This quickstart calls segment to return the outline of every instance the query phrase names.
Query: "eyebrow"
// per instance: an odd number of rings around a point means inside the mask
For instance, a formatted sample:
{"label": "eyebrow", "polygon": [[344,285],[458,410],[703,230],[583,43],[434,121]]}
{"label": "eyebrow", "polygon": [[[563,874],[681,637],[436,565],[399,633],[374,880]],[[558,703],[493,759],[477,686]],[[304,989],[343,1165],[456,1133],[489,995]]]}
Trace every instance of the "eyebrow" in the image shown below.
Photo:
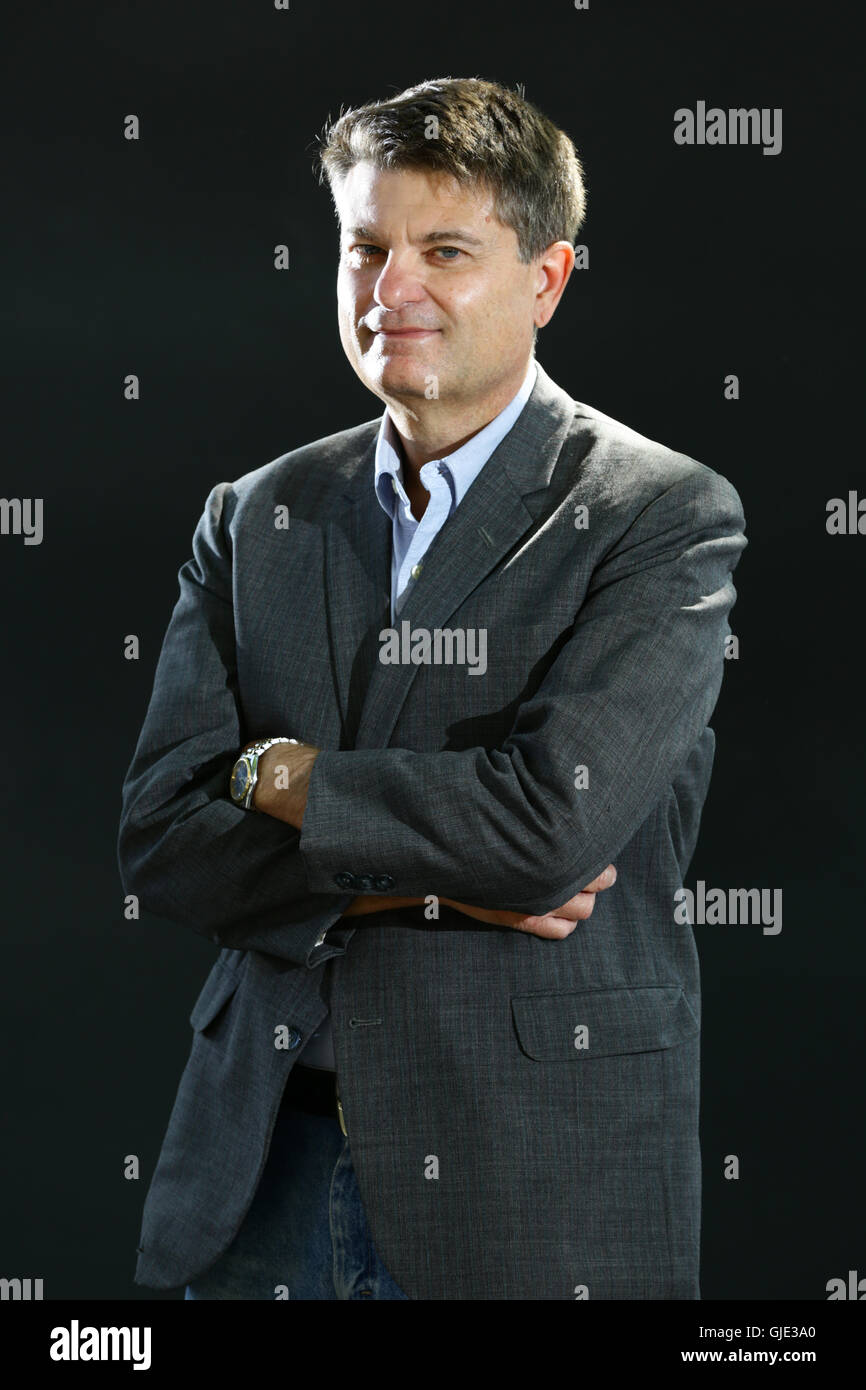
{"label": "eyebrow", "polygon": [[[436,243],[460,241],[467,245],[480,246],[484,244],[482,240],[460,229],[444,229],[431,231],[418,239],[418,243],[428,245]],[[367,238],[373,243],[378,244],[379,239],[375,230],[362,225],[344,228],[344,233],[353,237]]]}

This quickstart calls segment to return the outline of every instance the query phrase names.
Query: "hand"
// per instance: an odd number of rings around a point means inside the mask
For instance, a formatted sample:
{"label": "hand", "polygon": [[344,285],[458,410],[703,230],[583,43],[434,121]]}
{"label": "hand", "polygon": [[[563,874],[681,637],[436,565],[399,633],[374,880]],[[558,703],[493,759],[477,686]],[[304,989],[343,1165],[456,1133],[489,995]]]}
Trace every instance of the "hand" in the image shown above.
{"label": "hand", "polygon": [[[253,797],[254,808],[300,830],[302,826],[312,768],[320,750],[312,745],[279,743],[267,749],[259,759],[257,781]],[[281,778],[289,784],[284,787],[277,787],[277,768],[285,768],[287,773]],[[246,744],[243,752],[251,745]]]}
{"label": "hand", "polygon": [[547,939],[564,939],[573,932],[578,921],[586,920],[592,913],[595,903],[595,894],[606,889],[615,883],[617,875],[616,867],[611,863],[600,875],[564,905],[541,915],[528,915],[507,910],[490,910],[444,898],[439,899],[443,903],[488,924],[505,926]]}
{"label": "hand", "polygon": [[[577,922],[587,919],[592,913],[595,903],[595,894],[613,885],[617,876],[615,866],[611,864],[589,885],[565,904],[546,914],[533,916],[507,910],[487,909],[442,897],[439,902],[489,925],[505,926],[548,939],[563,939],[572,933]],[[355,897],[341,916],[357,916],[403,907],[424,904],[427,900],[422,897],[400,898],[363,894]]]}

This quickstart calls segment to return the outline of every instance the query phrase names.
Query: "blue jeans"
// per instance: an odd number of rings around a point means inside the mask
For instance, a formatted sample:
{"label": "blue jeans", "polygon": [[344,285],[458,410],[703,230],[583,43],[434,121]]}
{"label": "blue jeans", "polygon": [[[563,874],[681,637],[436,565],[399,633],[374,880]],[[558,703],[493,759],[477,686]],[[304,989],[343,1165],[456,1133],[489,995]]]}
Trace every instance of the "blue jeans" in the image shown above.
{"label": "blue jeans", "polygon": [[186,1300],[274,1300],[287,1294],[290,1300],[407,1300],[380,1260],[369,1232],[349,1148],[336,1118],[303,1113],[284,1100],[279,1111],[265,1168],[251,1206],[233,1242],[215,1264],[186,1287]]}

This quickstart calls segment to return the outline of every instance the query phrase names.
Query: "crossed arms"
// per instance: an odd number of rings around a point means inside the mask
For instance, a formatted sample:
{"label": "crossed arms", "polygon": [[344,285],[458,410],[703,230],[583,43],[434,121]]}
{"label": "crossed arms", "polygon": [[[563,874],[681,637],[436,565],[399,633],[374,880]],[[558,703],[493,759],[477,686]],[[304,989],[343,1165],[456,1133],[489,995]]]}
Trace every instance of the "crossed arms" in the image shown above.
{"label": "crossed arms", "polygon": [[[408,749],[316,750],[300,829],[271,814],[252,814],[234,805],[227,792],[230,769],[248,737],[284,731],[244,730],[241,722],[232,598],[232,555],[222,516],[228,482],[212,488],[193,538],[193,556],[179,571],[180,594],[163,642],[150,703],[124,787],[117,855],[123,884],[147,910],[190,926],[222,946],[261,950],[309,968],[344,950],[353,929],[349,894],[334,890],[334,876],[350,864],[392,875],[395,897],[421,899],[432,893],[456,903],[523,914],[548,914],[592,885],[646,819],[709,721],[721,685],[728,614],[737,595],[730,576],[746,543],[740,498],[724,477],[696,467],[643,508],[595,570],[569,635],[533,696],[521,704],[509,735],[499,747],[421,754]],[[590,767],[590,791],[575,789],[571,771],[580,763]]]}
{"label": "crossed arms", "polygon": [[[266,750],[259,760],[258,775],[253,802],[256,809],[301,830],[313,766],[319,751],[314,745],[276,745]],[[441,903],[489,925],[509,927],[549,939],[562,939],[573,931],[578,921],[587,919],[593,911],[596,893],[611,887],[616,877],[615,865],[608,865],[599,877],[563,905],[544,914],[525,914],[502,909],[485,909],[453,899],[439,897]],[[343,912],[342,917],[357,916],[424,904],[425,898],[359,894]]]}

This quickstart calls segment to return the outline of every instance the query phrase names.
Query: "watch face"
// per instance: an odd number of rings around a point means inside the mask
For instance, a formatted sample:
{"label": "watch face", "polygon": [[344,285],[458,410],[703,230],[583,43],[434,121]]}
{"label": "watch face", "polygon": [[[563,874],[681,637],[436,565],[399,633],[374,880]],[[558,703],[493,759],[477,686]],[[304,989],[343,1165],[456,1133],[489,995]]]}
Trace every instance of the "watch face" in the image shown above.
{"label": "watch face", "polygon": [[233,799],[237,802],[242,802],[245,797],[251,781],[251,774],[249,766],[245,759],[239,759],[233,769],[230,784],[230,792]]}

